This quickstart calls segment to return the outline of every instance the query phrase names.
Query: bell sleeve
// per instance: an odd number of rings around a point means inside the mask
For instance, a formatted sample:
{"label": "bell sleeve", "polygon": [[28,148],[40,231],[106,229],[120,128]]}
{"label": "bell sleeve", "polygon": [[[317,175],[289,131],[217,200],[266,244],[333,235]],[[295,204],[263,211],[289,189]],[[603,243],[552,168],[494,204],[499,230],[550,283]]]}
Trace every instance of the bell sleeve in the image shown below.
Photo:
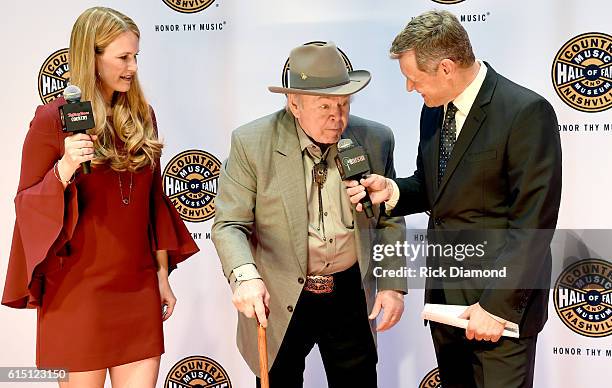
{"label": "bell sleeve", "polygon": [[166,250],[168,253],[168,265],[169,271],[175,269],[178,264],[199,251],[199,250],[190,233],[170,200],[163,191],[159,160],[155,168],[151,193],[151,212],[150,217],[151,221],[150,228],[152,247],[152,251]]}
{"label": "bell sleeve", "polygon": [[57,256],[71,238],[78,220],[77,188],[72,183],[65,189],[54,173],[53,168],[56,161],[60,159],[63,153],[63,136],[56,102],[43,106],[38,106],[23,145],[20,181],[15,201],[16,218],[2,303],[7,306],[15,308],[29,308],[39,306],[43,292],[44,272],[50,258]]}
{"label": "bell sleeve", "polygon": [[[153,251],[166,250],[168,253],[168,266],[169,272],[176,268],[178,263],[183,261],[199,251],[199,249],[171,201],[163,191],[160,162],[158,158],[155,166],[153,177],[151,192],[150,230],[152,249]],[[153,111],[151,108],[151,114],[154,127],[157,133],[157,122]]]}

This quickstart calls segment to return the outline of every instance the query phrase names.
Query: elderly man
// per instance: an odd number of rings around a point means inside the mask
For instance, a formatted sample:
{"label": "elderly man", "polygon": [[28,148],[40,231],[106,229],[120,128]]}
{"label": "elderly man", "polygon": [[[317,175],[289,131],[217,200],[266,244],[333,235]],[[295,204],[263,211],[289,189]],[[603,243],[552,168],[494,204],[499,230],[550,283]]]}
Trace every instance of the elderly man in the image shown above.
{"label": "elderly man", "polygon": [[[368,188],[372,202],[386,201],[386,210],[395,216],[430,211],[429,235],[448,241],[468,236],[472,243],[484,243],[486,248],[484,256],[459,262],[464,258],[428,256],[428,266],[446,265],[473,268],[507,268],[507,278],[491,279],[467,279],[461,282],[449,279],[427,279],[426,302],[469,306],[462,316],[470,321],[466,330],[431,322],[431,328],[442,384],[445,388],[456,387],[532,387],[537,336],[546,321],[551,265],[550,241],[556,224],[561,194],[561,150],[555,111],[544,98],[496,73],[490,64],[475,59],[467,33],[454,15],[447,11],[430,11],[413,18],[394,41],[390,50],[406,80],[406,90],[421,93],[424,103],[420,118],[420,138],[416,170],[413,176],[394,180],[374,174],[360,184],[353,180],[348,191],[355,203],[363,196],[364,186]],[[518,330],[520,339],[500,337],[505,327]]]}
{"label": "elderly man", "polygon": [[[356,212],[347,195],[334,159],[338,153],[337,142],[342,138],[348,138],[368,150],[372,172],[392,178],[395,174],[392,157],[394,142],[391,130],[385,126],[349,114],[350,96],[365,87],[371,79],[367,71],[348,71],[335,44],[303,45],[292,50],[290,56],[289,88],[269,87],[270,92],[287,94],[287,108],[236,129],[232,134],[231,151],[221,173],[212,235],[224,272],[233,290],[233,302],[239,312],[237,345],[252,371],[258,376],[257,321],[267,327],[270,386],[280,388],[302,387],[305,359],[315,344],[319,347],[329,384],[333,388],[350,386],[376,387],[376,363],[375,332],[389,329],[400,320],[403,310],[403,295],[407,287],[405,278],[374,278],[372,268],[398,269],[405,265],[405,257],[390,258],[379,263],[371,262],[373,243],[392,244],[405,238],[404,218],[390,218],[375,205],[373,219]],[[376,328],[374,320],[382,310],[383,314]]]}

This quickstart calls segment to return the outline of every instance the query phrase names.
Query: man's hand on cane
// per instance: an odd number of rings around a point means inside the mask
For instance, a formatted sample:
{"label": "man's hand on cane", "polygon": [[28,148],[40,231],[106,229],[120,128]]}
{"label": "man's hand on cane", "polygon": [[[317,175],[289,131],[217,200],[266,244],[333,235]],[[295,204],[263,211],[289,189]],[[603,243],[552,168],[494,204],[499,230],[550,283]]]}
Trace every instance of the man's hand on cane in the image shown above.
{"label": "man's hand on cane", "polygon": [[235,307],[248,318],[252,318],[256,317],[262,327],[267,327],[267,321],[266,310],[269,308],[270,296],[262,279],[250,279],[242,282],[235,290],[232,299],[232,301]]}

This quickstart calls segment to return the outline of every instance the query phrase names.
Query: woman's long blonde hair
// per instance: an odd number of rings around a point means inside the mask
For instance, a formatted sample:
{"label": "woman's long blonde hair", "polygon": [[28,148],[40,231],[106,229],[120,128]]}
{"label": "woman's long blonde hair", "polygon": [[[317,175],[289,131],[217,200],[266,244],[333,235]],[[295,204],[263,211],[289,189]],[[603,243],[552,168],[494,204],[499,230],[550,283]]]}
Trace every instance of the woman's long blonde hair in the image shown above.
{"label": "woman's long blonde hair", "polygon": [[[82,92],[82,100],[92,102],[96,126],[89,132],[98,136],[96,144],[96,157],[91,163],[98,164],[110,164],[111,168],[117,171],[135,171],[147,165],[154,167],[156,161],[160,156],[163,145],[159,140],[152,121],[150,108],[144,96],[136,73],[128,92],[114,92],[112,104],[112,122],[106,117],[106,105],[98,84],[96,65],[96,54],[102,54],[107,46],[122,33],[130,31],[140,38],[140,31],[132,19],[113,9],[102,7],[93,7],[83,12],[74,24],[71,35],[69,51],[70,83],[79,86]],[[124,142],[126,146],[119,151],[116,142],[116,137]]]}

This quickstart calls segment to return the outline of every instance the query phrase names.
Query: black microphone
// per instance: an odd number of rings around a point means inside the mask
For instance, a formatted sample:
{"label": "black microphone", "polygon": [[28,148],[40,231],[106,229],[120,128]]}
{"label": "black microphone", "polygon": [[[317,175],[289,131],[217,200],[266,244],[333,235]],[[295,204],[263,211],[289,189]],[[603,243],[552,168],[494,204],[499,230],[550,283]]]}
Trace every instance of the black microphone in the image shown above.
{"label": "black microphone", "polygon": [[[362,146],[354,146],[352,139],[342,139],[337,143],[338,153],[335,158],[335,161],[342,180],[358,180],[369,177],[370,172],[370,165],[368,156]],[[367,218],[371,218],[374,216],[372,208],[372,202],[366,189],[365,194],[365,197],[360,200]]]}
{"label": "black microphone", "polygon": [[[94,117],[91,102],[89,101],[81,101],[81,91],[79,87],[75,85],[68,85],[62,94],[67,103],[59,107],[60,115],[64,132],[68,132],[73,134],[80,133],[86,133],[86,131],[95,127]],[[81,163],[83,174],[89,174],[91,170],[91,165],[90,161],[86,161]]]}

